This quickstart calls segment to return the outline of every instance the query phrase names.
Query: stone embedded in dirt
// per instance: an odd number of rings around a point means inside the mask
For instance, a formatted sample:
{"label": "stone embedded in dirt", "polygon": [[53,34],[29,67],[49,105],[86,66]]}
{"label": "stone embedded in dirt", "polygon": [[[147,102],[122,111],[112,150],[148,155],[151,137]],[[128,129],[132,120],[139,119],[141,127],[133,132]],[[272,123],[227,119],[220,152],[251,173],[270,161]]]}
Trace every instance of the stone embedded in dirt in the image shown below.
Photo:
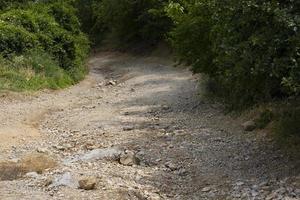
{"label": "stone embedded in dirt", "polygon": [[47,169],[51,169],[56,167],[57,165],[57,163],[55,159],[47,154],[34,152],[34,153],[29,154],[24,157],[19,161],[19,165],[27,172],[33,172],[42,173]]}
{"label": "stone embedded in dirt", "polygon": [[185,176],[189,173],[185,170],[187,169],[182,168],[178,170],[178,175],[181,176]]}
{"label": "stone embedded in dirt", "polygon": [[96,178],[92,177],[87,177],[85,178],[84,178],[80,180],[79,181],[79,188],[82,189],[87,190],[91,190],[95,189],[96,184],[97,182]]}
{"label": "stone embedded in dirt", "polygon": [[140,160],[136,157],[136,154],[132,151],[127,151],[121,154],[119,162],[124,165],[127,166],[139,165],[140,164]]}
{"label": "stone embedded in dirt", "polygon": [[97,148],[97,146],[93,143],[88,143],[84,145],[85,149],[89,150],[93,150]]}
{"label": "stone embedded in dirt", "polygon": [[120,156],[120,155],[125,151],[120,148],[116,147],[112,147],[110,148],[96,149],[89,152],[80,157],[80,160],[87,161],[91,161],[103,159],[111,160],[115,161],[119,160]]}
{"label": "stone embedded in dirt", "polygon": [[130,115],[130,112],[127,111],[122,114],[126,116]]}
{"label": "stone embedded in dirt", "polygon": [[169,110],[171,108],[167,105],[163,105],[162,108],[164,110]]}
{"label": "stone embedded in dirt", "polygon": [[78,181],[74,178],[70,172],[67,172],[55,178],[53,182],[50,186],[53,187],[66,186],[72,188],[78,188],[79,186]]}
{"label": "stone embedded in dirt", "polygon": [[111,80],[107,82],[106,85],[107,86],[112,85],[110,86],[114,86],[118,83],[114,80]]}
{"label": "stone embedded in dirt", "polygon": [[244,185],[244,182],[240,181],[236,183],[237,186],[241,186]]}
{"label": "stone embedded in dirt", "polygon": [[248,121],[242,124],[242,126],[244,130],[245,131],[250,132],[256,129],[256,123],[254,121],[250,120],[251,121]]}
{"label": "stone embedded in dirt", "polygon": [[178,165],[177,167],[174,163],[170,162],[168,162],[164,165],[172,171],[174,171],[178,169]]}
{"label": "stone embedded in dirt", "polygon": [[39,176],[40,175],[36,172],[29,172],[25,174],[25,177],[28,178],[38,178]]}
{"label": "stone embedded in dirt", "polygon": [[53,179],[50,177],[49,177],[45,179],[43,183],[43,186],[47,187],[53,183]]}
{"label": "stone embedded in dirt", "polygon": [[123,131],[129,131],[134,130],[135,127],[133,126],[125,126],[124,128],[123,126]]}
{"label": "stone embedded in dirt", "polygon": [[37,151],[39,153],[43,153],[48,154],[49,153],[48,149],[44,148],[37,148],[36,152]]}
{"label": "stone embedded in dirt", "polygon": [[211,191],[211,187],[204,187],[201,191],[203,192],[207,192]]}
{"label": "stone embedded in dirt", "polygon": [[65,149],[65,147],[63,146],[58,145],[53,147],[57,149],[57,150],[64,151]]}

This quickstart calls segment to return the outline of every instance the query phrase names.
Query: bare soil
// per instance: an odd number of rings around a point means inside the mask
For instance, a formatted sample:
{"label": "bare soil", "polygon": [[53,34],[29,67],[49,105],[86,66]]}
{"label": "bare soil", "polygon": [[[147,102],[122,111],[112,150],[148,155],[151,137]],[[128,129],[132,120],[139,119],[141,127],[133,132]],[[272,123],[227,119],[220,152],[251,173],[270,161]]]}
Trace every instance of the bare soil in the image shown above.
{"label": "bare soil", "polygon": [[[253,132],[245,133],[240,125],[243,122],[224,114],[222,106],[205,100],[199,81],[201,77],[194,75],[186,68],[174,68],[172,62],[166,58],[145,56],[132,56],[124,54],[107,52],[94,55],[89,61],[90,73],[84,81],[70,88],[59,91],[45,91],[32,94],[3,94],[0,98],[0,173],[20,173],[14,167],[31,153],[38,152],[56,158],[57,167],[44,170],[36,174],[24,174],[20,177],[12,175],[8,181],[4,177],[0,183],[0,199],[31,199],[104,199],[176,199],[180,200],[221,199],[300,199],[300,159],[292,158],[279,149],[268,135]],[[116,148],[134,152],[139,164],[129,166],[121,164],[117,158],[107,159],[113,156],[104,154],[113,154]],[[95,190],[82,190],[75,186],[82,177],[93,177],[97,181]],[[102,151],[98,159],[83,160],[84,156]]]}

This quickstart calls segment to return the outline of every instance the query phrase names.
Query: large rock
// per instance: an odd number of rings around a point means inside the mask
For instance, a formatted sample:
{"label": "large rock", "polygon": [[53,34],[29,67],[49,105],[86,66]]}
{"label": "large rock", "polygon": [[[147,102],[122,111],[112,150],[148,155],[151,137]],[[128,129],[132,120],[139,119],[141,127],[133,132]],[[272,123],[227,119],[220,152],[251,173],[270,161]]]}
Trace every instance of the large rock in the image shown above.
{"label": "large rock", "polygon": [[245,131],[250,132],[256,129],[256,123],[254,121],[250,120],[251,121],[248,121],[242,124],[242,126],[244,130]]}
{"label": "large rock", "polygon": [[79,179],[79,188],[82,189],[87,190],[91,190],[95,189],[97,182],[96,178],[92,177],[88,177],[84,178],[83,177],[80,181]]}
{"label": "large rock", "polygon": [[132,151],[127,151],[123,153],[122,153],[120,157],[120,163],[126,166],[139,165],[140,161],[136,156],[136,154]]}

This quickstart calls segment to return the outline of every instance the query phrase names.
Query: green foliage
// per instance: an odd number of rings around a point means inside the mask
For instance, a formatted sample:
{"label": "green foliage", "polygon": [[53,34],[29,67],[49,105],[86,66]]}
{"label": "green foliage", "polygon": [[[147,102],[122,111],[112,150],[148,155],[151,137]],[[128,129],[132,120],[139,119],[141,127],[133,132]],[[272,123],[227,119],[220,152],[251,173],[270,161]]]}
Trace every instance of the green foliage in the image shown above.
{"label": "green foliage", "polygon": [[212,61],[213,57],[212,46],[212,41],[210,37],[210,33],[212,26],[211,13],[212,11],[208,3],[203,1],[198,4],[194,4],[182,6],[178,3],[170,3],[166,10],[169,16],[174,19],[176,25],[174,29],[170,31],[169,38],[174,49],[180,61],[184,61],[188,63],[186,64],[192,65],[194,72],[202,72],[210,74],[214,74],[214,68],[212,68]]}
{"label": "green foliage", "polygon": [[37,37],[33,34],[27,31],[22,27],[18,27],[8,23],[0,22],[0,50],[2,54],[7,56],[13,53],[21,53],[25,51],[33,48],[37,46],[38,42],[37,41]]}
{"label": "green foliage", "polygon": [[[89,0],[87,3],[91,5],[86,5],[86,1],[78,0],[77,5],[79,9],[79,16],[81,16],[82,22],[89,24],[90,29],[84,26],[84,30],[91,35],[93,41],[100,41],[108,38],[118,46],[124,47],[138,43],[144,43],[149,45],[154,44],[163,39],[164,35],[169,29],[172,23],[170,19],[166,16],[163,8],[167,1],[161,0],[160,1],[154,0],[143,0],[139,1],[133,0]],[[93,13],[86,16],[85,13]]]}
{"label": "green foliage", "polygon": [[80,23],[78,17],[77,19],[76,11],[72,4],[68,1],[58,0],[57,2],[53,3],[50,4],[50,14],[52,15],[62,28],[73,33],[78,34],[80,33]]}
{"label": "green foliage", "polygon": [[[89,42],[87,38],[80,30],[80,24],[75,12],[75,10],[70,1],[47,1],[43,2],[30,4],[22,4],[22,8],[16,4],[0,13],[0,50],[3,57],[11,60],[13,57],[25,55],[33,49],[40,49],[42,58],[43,51],[50,55],[57,65],[68,74],[69,74],[74,81],[82,79],[87,70],[84,66],[84,61],[88,53],[89,47]],[[58,79],[52,79],[58,81]],[[10,64],[6,66],[11,66]]]}
{"label": "green foliage", "polygon": [[106,30],[107,32],[106,26],[103,22],[101,15],[99,12],[101,5],[102,0],[76,0],[75,3],[76,7],[78,11],[77,14],[81,22],[81,28],[84,33],[88,34],[91,41],[94,45],[99,45],[102,41],[104,38]]}
{"label": "green foliage", "polygon": [[243,108],[261,102],[270,101],[275,98],[284,98],[288,96],[298,96],[300,91],[300,71],[299,67],[300,53],[300,19],[299,15],[300,9],[299,3],[295,1],[284,2],[282,1],[237,0],[225,1],[206,0],[184,1],[172,3],[167,7],[168,14],[173,20],[176,26],[171,32],[170,38],[179,59],[185,61],[193,66],[194,71],[208,74],[217,85],[215,89],[219,96],[223,97],[231,108]]}
{"label": "green foliage", "polygon": [[267,109],[260,113],[259,119],[258,117],[255,121],[256,126],[260,129],[262,129],[266,127],[274,118],[274,114],[271,109]]}
{"label": "green foliage", "polygon": [[9,9],[7,8],[13,7],[25,5],[30,2],[32,2],[32,0],[1,0],[0,3],[0,10],[5,9]]}
{"label": "green foliage", "polygon": [[18,56],[14,56],[10,61],[6,59],[0,58],[0,90],[11,90],[19,91],[28,90],[37,90],[45,88],[57,89],[66,87],[70,85],[74,82],[69,74],[64,70],[60,68],[58,64],[51,56],[46,53],[43,53],[39,50],[34,50],[24,55]]}

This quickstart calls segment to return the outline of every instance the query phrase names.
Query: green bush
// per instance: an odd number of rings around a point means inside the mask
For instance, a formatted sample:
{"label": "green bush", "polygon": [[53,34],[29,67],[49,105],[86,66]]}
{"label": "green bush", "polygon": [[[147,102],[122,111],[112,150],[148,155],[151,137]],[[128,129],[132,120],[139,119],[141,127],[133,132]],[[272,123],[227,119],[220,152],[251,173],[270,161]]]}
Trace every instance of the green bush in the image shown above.
{"label": "green bush", "polygon": [[18,27],[11,24],[3,23],[5,22],[0,22],[0,51],[3,55],[7,56],[11,54],[17,53],[18,54],[22,53],[37,46],[38,44],[37,37],[33,34],[27,31],[22,27]]}
{"label": "green bush", "polygon": [[[84,61],[89,49],[89,43],[87,38],[84,34],[80,32],[80,25],[75,13],[74,7],[67,3],[61,4],[57,3],[41,3],[31,4],[24,8],[18,8],[10,9],[0,14],[1,25],[0,30],[3,34],[1,34],[0,48],[3,56],[18,55],[25,53],[33,48],[38,47],[42,49],[54,57],[58,61],[60,66],[65,70],[75,72],[84,72]],[[84,76],[74,74],[74,78],[78,81],[78,77]],[[74,70],[74,68],[82,68],[78,70]]]}
{"label": "green bush", "polygon": [[208,74],[216,84],[215,91],[219,96],[223,97],[231,108],[243,108],[254,104],[273,100],[275,98],[285,98],[289,96],[298,96],[300,91],[300,72],[299,65],[300,55],[299,51],[300,37],[300,20],[299,16],[300,6],[296,1],[285,2],[281,1],[238,0],[224,1],[207,0],[183,1],[172,3],[167,7],[168,14],[173,20],[176,26],[170,34],[170,38],[179,59],[185,61],[193,66],[194,71]]}
{"label": "green bush", "polygon": [[210,74],[210,75],[214,73],[214,69],[212,66],[213,53],[212,50],[212,41],[210,37],[210,33],[212,26],[212,19],[211,21],[212,10],[207,2],[201,2],[198,4],[186,5],[184,7],[178,3],[170,3],[166,9],[168,16],[174,19],[176,26],[170,31],[169,35],[169,39],[180,61],[188,62],[186,63],[193,66],[193,72],[202,72]]}
{"label": "green bush", "polygon": [[0,58],[0,89],[13,90],[17,91],[30,90],[37,90],[45,88],[57,89],[66,87],[70,85],[74,82],[69,74],[65,70],[61,69],[56,61],[48,54],[44,53],[40,50],[34,50],[24,55],[16,56],[12,57],[10,61],[6,59]]}
{"label": "green bush", "polygon": [[[33,3],[28,3],[32,1],[7,1],[3,2],[1,9],[4,9],[0,13],[0,47],[1,55],[5,58],[7,63],[1,67],[2,73],[2,88],[36,89],[44,87],[57,88],[64,87],[82,79],[86,73],[87,69],[84,64],[87,55],[89,50],[89,42],[87,36],[80,31],[80,24],[76,15],[76,11],[73,5],[72,1],[49,1],[46,0]],[[37,66],[38,62],[41,64],[49,64],[50,68],[44,72],[37,72],[34,66]],[[24,59],[28,65],[22,68],[20,63],[11,59],[22,58],[24,55],[29,56],[32,60]],[[28,78],[27,71],[33,71],[35,76]],[[40,60],[37,53],[40,52]],[[11,82],[15,77],[15,83]],[[15,65],[18,63],[20,69]],[[31,53],[34,49],[34,55]],[[50,60],[45,57],[49,56]],[[12,69],[7,68],[12,67]]]}
{"label": "green bush", "polygon": [[24,5],[25,5],[30,2],[32,2],[32,0],[1,0],[0,3],[0,10],[5,9],[9,9],[7,8],[14,7]]}
{"label": "green bush", "polygon": [[273,120],[275,116],[272,110],[268,109],[265,109],[265,110],[261,112],[259,117],[255,120],[255,125],[256,123],[257,128],[262,129],[263,129]]}
{"label": "green bush", "polygon": [[[169,1],[163,0],[159,1],[153,0],[143,0],[139,1],[131,0],[90,0],[87,2],[82,0],[78,0],[77,5],[79,9],[79,15],[84,25],[84,30],[89,33],[93,41],[99,42],[106,38],[119,47],[127,47],[139,43],[143,43],[147,45],[155,44],[163,39],[165,34],[170,28],[172,24],[171,20],[164,14],[164,5]],[[86,13],[92,13],[87,15]]]}
{"label": "green bush", "polygon": [[80,23],[78,18],[76,14],[77,14],[75,9],[73,5],[68,1],[58,0],[57,2],[53,3],[51,3],[49,7],[51,16],[53,16],[62,28],[73,33],[78,34],[81,32],[80,27]]}

